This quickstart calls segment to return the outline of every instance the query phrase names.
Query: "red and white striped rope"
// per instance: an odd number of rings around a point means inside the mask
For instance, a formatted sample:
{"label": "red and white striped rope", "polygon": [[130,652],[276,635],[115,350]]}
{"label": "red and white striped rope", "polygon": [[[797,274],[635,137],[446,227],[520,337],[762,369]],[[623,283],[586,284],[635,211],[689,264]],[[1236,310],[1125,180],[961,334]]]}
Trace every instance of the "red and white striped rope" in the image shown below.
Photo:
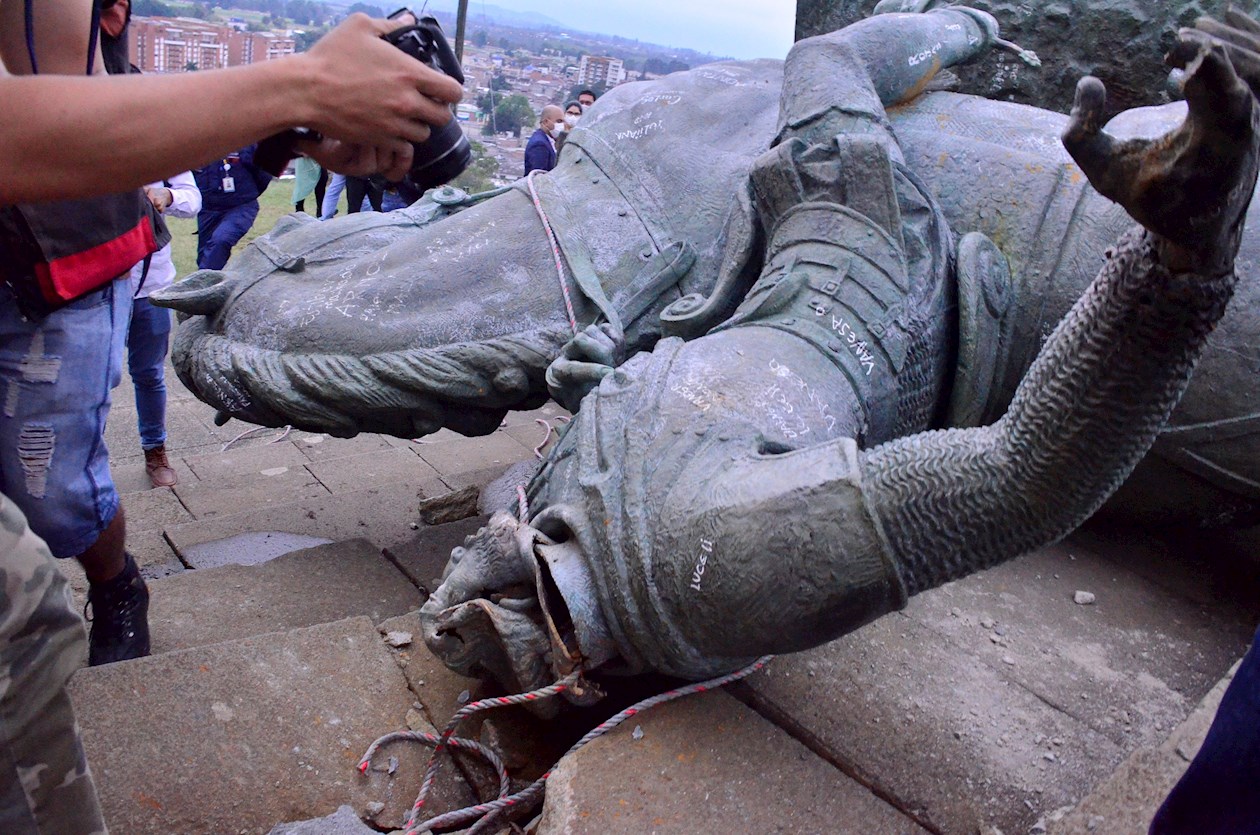
{"label": "red and white striped rope", "polygon": [[526,177],[527,183],[534,207],[545,229],[551,248],[564,300],[566,310],[573,334],[576,336],[579,330],[564,270],[563,262],[558,242],[536,189],[534,179],[540,170],[536,169]]}
{"label": "red and white striped rope", "polygon": [[[423,822],[416,821],[437,770],[437,758],[445,743],[440,739],[432,755],[419,796],[409,818],[404,835],[409,835],[476,822],[472,832],[480,831],[485,823],[502,812],[519,807],[527,808],[542,792],[554,767],[520,792],[510,795],[502,791],[497,799],[440,815]],[[628,719],[657,705],[689,695],[706,692],[744,678],[765,667],[774,656],[765,656],[738,671],[702,682],[673,689],[641,701],[611,717],[587,733],[567,751],[561,761],[595,739],[609,732]],[[469,704],[455,714],[443,735],[443,739],[450,740],[454,729],[462,719],[480,710],[548,698],[564,691],[580,677],[580,671],[575,671],[549,687],[520,695],[487,699]]]}

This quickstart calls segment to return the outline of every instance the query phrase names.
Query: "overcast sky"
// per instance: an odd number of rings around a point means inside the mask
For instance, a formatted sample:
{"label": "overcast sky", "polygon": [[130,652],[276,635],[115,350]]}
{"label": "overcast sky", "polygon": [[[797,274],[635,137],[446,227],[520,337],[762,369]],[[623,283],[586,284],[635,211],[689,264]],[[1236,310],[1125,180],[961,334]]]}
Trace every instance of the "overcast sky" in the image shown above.
{"label": "overcast sky", "polygon": [[[793,41],[796,0],[577,0],[488,0],[494,4],[511,10],[539,12],[579,30],[611,34],[667,46],[683,47],[738,58],[784,58]],[[479,0],[470,0],[470,11],[475,12]]]}

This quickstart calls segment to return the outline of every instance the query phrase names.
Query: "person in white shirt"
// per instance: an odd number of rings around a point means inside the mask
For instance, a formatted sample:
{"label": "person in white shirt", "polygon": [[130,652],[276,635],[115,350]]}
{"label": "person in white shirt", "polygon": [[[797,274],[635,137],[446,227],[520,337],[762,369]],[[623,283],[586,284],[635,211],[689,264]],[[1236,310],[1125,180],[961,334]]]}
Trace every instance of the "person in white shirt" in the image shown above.
{"label": "person in white shirt", "polygon": [[[139,434],[145,458],[146,472],[153,487],[170,487],[177,483],[177,474],[170,465],[165,448],[166,434],[165,426],[166,392],[164,373],[171,329],[171,311],[151,304],[148,297],[151,292],[167,287],[175,281],[176,271],[171,255],[171,245],[167,245],[132,268],[132,280],[135,290],[127,342],[129,371],[134,385]],[[165,181],[156,182],[145,187],[146,195],[158,212],[168,216],[187,218],[195,217],[201,209],[201,193],[191,172],[183,172]]]}

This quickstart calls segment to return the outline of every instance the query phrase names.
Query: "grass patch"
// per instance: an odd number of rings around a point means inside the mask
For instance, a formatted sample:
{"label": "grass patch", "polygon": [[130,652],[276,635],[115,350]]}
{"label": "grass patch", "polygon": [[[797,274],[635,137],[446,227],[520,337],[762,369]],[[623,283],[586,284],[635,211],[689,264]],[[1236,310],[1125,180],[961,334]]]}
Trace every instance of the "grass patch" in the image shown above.
{"label": "grass patch", "polygon": [[[232,251],[234,255],[255,238],[270,231],[281,217],[293,211],[292,198],[295,180],[274,180],[259,199],[260,211],[253,226]],[[196,235],[197,219],[168,218],[167,223],[172,235],[172,254],[178,278],[182,279],[197,269],[196,264],[197,239]],[[347,209],[344,191],[339,202],[338,212],[343,215]],[[306,212],[315,213],[313,196],[306,199]]]}

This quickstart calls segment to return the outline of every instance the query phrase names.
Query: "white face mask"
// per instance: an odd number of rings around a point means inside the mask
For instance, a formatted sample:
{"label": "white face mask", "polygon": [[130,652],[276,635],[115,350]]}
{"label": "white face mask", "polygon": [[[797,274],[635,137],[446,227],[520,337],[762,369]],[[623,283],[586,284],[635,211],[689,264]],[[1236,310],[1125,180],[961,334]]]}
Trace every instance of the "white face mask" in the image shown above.
{"label": "white face mask", "polygon": [[581,115],[571,114],[567,114],[565,117],[565,123],[571,131],[578,123]]}
{"label": "white face mask", "polygon": [[553,125],[549,132],[552,137],[558,137],[563,131],[563,125],[559,123]]}

